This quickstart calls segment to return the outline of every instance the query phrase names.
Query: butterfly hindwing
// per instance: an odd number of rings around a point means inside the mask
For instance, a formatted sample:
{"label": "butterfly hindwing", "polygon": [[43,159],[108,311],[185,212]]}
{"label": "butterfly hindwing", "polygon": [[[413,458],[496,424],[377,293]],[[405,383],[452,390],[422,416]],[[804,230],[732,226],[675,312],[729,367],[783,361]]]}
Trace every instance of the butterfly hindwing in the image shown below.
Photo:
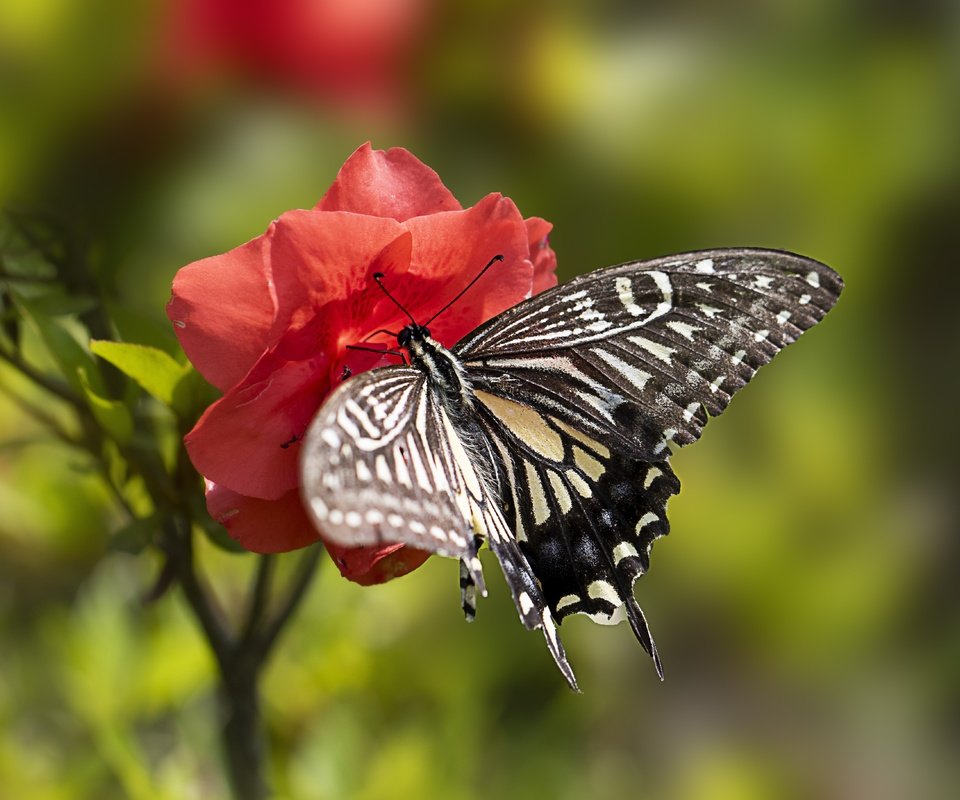
{"label": "butterfly hindwing", "polygon": [[665,509],[669,497],[679,491],[679,483],[665,460],[649,463],[616,453],[557,419],[480,390],[477,395],[479,417],[503,464],[502,493],[513,532],[539,583],[547,605],[558,622],[572,613],[584,613],[599,622],[614,622],[622,618],[624,608],[643,646],[656,658],[654,645],[632,594],[633,583],[649,566],[649,550],[654,540],[670,531]]}

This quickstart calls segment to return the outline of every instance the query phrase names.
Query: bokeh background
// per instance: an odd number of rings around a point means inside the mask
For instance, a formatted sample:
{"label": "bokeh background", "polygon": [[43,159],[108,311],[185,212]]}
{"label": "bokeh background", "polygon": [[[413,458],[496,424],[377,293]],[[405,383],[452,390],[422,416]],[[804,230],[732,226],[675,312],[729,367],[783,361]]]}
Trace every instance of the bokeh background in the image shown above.
{"label": "bokeh background", "polygon": [[[177,349],[162,312],[176,268],[256,236],[283,210],[314,205],[356,145],[406,146],[437,171],[465,205],[495,190],[553,223],[561,280],[604,264],[705,247],[751,244],[796,250],[835,266],[848,284],[835,312],[760,374],[697,444],[674,457],[685,490],[671,503],[673,534],[661,542],[636,592],[657,636],[667,675],[662,685],[629,631],[571,618],[561,630],[585,694],[569,693],[537,635],[520,628],[494,561],[486,559],[491,592],[472,627],[461,620],[455,564],[436,558],[408,577],[371,589],[349,584],[327,564],[275,655],[264,684],[273,787],[289,798],[745,798],[943,798],[960,796],[960,552],[955,477],[960,362],[956,330],[960,201],[960,10],[956,3],[847,0],[680,2],[441,0],[151,0],[5,0],[0,5],[0,202],[49,207],[87,235],[97,277],[124,338]],[[0,393],[0,798],[203,798],[222,796],[213,661],[176,592],[147,607],[139,601],[158,564],[107,547],[118,518],[99,484]],[[201,554],[225,606],[239,605],[253,561],[206,544]]]}

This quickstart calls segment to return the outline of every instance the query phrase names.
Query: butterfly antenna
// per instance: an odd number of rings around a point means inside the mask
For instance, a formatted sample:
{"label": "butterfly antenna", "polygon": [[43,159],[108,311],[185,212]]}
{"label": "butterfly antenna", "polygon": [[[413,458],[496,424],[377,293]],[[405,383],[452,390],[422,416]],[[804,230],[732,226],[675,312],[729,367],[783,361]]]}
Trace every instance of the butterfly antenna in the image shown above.
{"label": "butterfly antenna", "polygon": [[408,317],[413,325],[416,326],[417,322],[412,316],[390,293],[383,284],[382,281],[384,277],[384,273],[376,272],[373,276],[374,280],[387,297]]}
{"label": "butterfly antenna", "polygon": [[427,326],[456,302],[477,282],[494,263],[503,261],[505,256],[498,254],[492,258],[468,284],[456,296],[424,323]]}

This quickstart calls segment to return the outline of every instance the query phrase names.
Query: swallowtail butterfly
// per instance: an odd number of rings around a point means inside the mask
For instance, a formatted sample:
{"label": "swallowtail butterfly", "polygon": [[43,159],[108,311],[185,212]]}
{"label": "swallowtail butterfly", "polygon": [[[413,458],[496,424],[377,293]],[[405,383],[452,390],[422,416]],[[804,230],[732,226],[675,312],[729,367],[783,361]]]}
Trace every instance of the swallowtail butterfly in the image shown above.
{"label": "swallowtail butterfly", "polygon": [[463,607],[469,619],[474,615],[476,593],[486,594],[477,549],[486,541],[500,563],[524,626],[542,629],[550,653],[572,688],[578,688],[556,629],[563,618],[579,612],[604,623],[626,619],[663,676],[656,648],[633,592],[634,581],[647,570],[652,543],[670,530],[665,507],[680,485],[669,464],[670,443],[682,446],[697,440],[709,417],[723,412],[733,394],[779,351],[824,317],[842,292],[842,279],[828,266],[795,254],[761,249],[726,249],[692,253],[599,269],[533,297],[489,320],[448,350],[413,320],[396,337],[410,364],[376,368],[345,381],[324,403],[305,436],[301,459],[302,493],[311,517],[324,536],[349,547],[396,541],[459,560]]}

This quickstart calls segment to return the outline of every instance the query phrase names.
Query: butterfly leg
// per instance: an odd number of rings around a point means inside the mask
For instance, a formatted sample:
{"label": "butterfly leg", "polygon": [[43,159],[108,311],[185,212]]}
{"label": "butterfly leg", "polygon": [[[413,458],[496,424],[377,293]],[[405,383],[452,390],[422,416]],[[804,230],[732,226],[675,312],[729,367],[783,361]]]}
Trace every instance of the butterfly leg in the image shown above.
{"label": "butterfly leg", "polygon": [[487,595],[482,569],[482,565],[477,554],[478,547],[483,543],[481,537],[474,537],[473,550],[460,558],[460,582],[462,606],[467,621],[471,622],[475,619],[477,606],[476,602],[477,594],[484,597]]}

